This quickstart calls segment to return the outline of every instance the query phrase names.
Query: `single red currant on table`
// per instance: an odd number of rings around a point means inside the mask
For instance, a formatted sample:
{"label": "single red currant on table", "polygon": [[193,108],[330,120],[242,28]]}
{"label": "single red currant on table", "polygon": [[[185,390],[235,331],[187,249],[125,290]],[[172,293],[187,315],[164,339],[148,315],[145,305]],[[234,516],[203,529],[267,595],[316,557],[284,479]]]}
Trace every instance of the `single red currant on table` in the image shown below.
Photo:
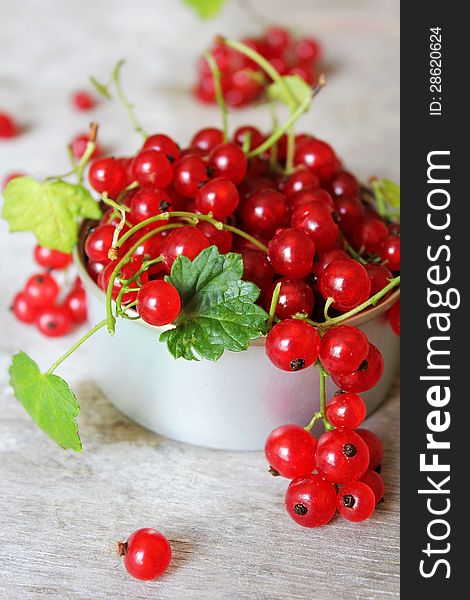
{"label": "single red currant on table", "polygon": [[303,428],[297,425],[284,425],[273,430],[269,435],[265,444],[265,455],[270,467],[274,470],[274,474],[278,474],[290,479],[301,476],[307,475],[312,473],[315,467],[315,453],[317,445],[317,441],[315,437]]}
{"label": "single red currant on table", "polygon": [[51,305],[39,308],[36,317],[35,322],[38,329],[41,333],[49,337],[60,337],[65,335],[71,331],[73,324],[73,318],[67,306]]}
{"label": "single red currant on table", "polygon": [[147,528],[143,528],[136,531],[128,538],[127,542],[118,544],[118,551],[121,556],[124,556],[124,564],[126,569],[131,576],[140,580],[152,580],[162,576],[167,569],[170,563],[172,554],[170,544],[164,535],[153,529]]}
{"label": "single red currant on table", "polygon": [[4,112],[0,112],[0,139],[4,138],[4,139],[16,137],[19,133],[19,128],[17,124],[13,118],[8,114]]}
{"label": "single red currant on table", "polygon": [[312,474],[307,476],[297,478],[292,480],[288,487],[285,500],[286,508],[288,513],[295,522],[307,528],[313,528],[322,526],[329,522],[335,514],[337,501],[337,496],[335,488],[332,483],[325,480],[317,474]]}
{"label": "single red currant on table", "polygon": [[90,92],[82,90],[74,92],[71,98],[72,104],[75,109],[81,111],[86,111],[90,110],[96,106],[96,101],[94,97]]}
{"label": "single red currant on table", "polygon": [[181,300],[177,290],[172,284],[162,280],[156,280],[149,282],[142,286],[137,296],[137,309],[140,317],[146,322],[155,326],[163,326],[173,322],[177,317],[181,308]]}
{"label": "single red currant on table", "polygon": [[266,352],[268,357],[274,365],[280,369],[293,372],[309,367],[315,362],[319,354],[320,338],[315,328],[309,324],[301,320],[293,319],[287,319],[276,324],[269,332],[266,339]]}
{"label": "single red currant on table", "polygon": [[349,521],[358,522],[368,519],[372,514],[376,506],[376,502],[374,493],[370,487],[364,483],[359,481],[356,481],[345,484],[338,493],[337,504],[338,512]]}
{"label": "single red currant on table", "polygon": [[16,318],[20,321],[26,323],[31,323],[35,321],[38,309],[38,307],[33,304],[28,296],[24,292],[20,292],[14,297],[11,309]]}
{"label": "single red currant on table", "polygon": [[31,276],[27,281],[24,289],[24,293],[32,306],[39,307],[43,307],[54,303],[59,293],[59,286],[53,277],[45,272]]}
{"label": "single red currant on table", "polygon": [[333,429],[321,435],[318,441],[316,456],[316,467],[319,474],[328,481],[339,484],[354,481],[360,478],[368,469],[370,457],[368,446],[360,436],[354,431],[347,429]]}
{"label": "single red currant on table", "polygon": [[84,323],[87,319],[87,303],[85,291],[80,284],[75,286],[66,296],[63,302],[63,306],[66,307],[72,316],[74,322],[78,324]]}

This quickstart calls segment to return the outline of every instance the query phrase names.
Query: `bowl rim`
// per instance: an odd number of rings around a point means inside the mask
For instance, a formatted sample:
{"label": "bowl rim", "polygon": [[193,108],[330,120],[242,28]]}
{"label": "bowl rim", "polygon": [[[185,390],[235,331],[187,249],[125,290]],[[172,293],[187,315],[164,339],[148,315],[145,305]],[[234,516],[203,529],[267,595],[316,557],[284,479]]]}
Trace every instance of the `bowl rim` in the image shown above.
{"label": "bowl rim", "polygon": [[[359,313],[342,322],[344,324],[359,326],[371,321],[381,316],[391,308],[400,297],[400,288],[394,290],[386,300]],[[84,264],[84,240],[82,239],[73,251],[73,259],[79,275],[88,293],[90,293],[99,301],[104,305],[105,303],[105,296],[103,291],[91,277],[88,272]],[[171,326],[157,327],[151,325],[142,320],[138,320],[135,322],[138,326],[146,328],[155,332],[162,332],[172,328]],[[250,342],[250,346],[265,346],[266,336],[262,336]]]}

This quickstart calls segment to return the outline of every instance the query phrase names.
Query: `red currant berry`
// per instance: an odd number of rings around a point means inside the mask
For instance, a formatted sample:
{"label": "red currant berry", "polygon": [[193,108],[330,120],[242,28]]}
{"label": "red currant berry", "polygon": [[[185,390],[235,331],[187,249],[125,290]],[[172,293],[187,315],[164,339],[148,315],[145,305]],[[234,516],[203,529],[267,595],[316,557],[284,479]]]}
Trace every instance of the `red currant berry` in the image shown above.
{"label": "red currant berry", "polygon": [[320,291],[325,299],[331,297],[334,301],[334,307],[340,311],[345,312],[350,310],[363,303],[369,298],[371,286],[370,279],[366,270],[363,265],[356,261],[351,259],[340,259],[329,264],[323,271],[320,276],[319,285]]}
{"label": "red currant berry", "polygon": [[300,207],[293,211],[291,221],[291,225],[295,228],[302,230],[309,234],[315,243],[317,248],[320,250],[330,247],[336,242],[339,234],[339,229],[334,220],[332,210],[326,204],[319,202],[314,202]]}
{"label": "red currant berry", "polygon": [[349,374],[340,375],[336,373],[332,375],[333,380],[338,387],[343,390],[358,393],[364,392],[370,389],[376,385],[382,376],[384,366],[382,354],[371,342],[369,345],[369,352],[366,359],[357,370]]}
{"label": "red currant berry", "polygon": [[206,248],[210,246],[209,240],[200,230],[192,226],[187,226],[173,230],[165,239],[162,248],[163,265],[169,273],[175,260],[178,256],[186,256],[192,261]]}
{"label": "red currant berry", "polygon": [[200,190],[196,198],[196,208],[203,214],[208,214],[211,212],[216,220],[224,220],[234,212],[238,205],[239,201],[239,195],[236,187],[230,180],[222,178],[215,178],[206,183]]}
{"label": "red currant berry", "polygon": [[177,193],[185,197],[195,197],[199,189],[209,178],[207,166],[202,158],[193,154],[189,154],[181,157],[179,161],[175,164],[173,180],[174,187]]}
{"label": "red currant berry", "polygon": [[86,240],[84,250],[91,262],[103,262],[105,263],[109,261],[108,254],[109,251],[112,246],[115,229],[114,225],[108,224],[110,225],[101,225],[99,226],[89,234]]}
{"label": "red currant berry", "polygon": [[370,487],[364,483],[358,481],[354,481],[343,486],[338,494],[337,501],[337,508],[339,513],[348,520],[354,522],[364,521],[370,517],[374,511],[376,505],[374,493]]}
{"label": "red currant berry", "polygon": [[71,254],[66,253],[56,250],[36,245],[34,252],[34,258],[39,265],[49,269],[55,269],[59,270],[67,268],[71,264],[72,260]]}
{"label": "red currant berry", "polygon": [[31,303],[30,299],[24,292],[20,292],[14,297],[11,309],[16,318],[20,321],[26,323],[31,323],[35,320],[37,313],[38,308]]}
{"label": "red currant berry", "polygon": [[223,142],[223,132],[217,128],[209,127],[200,130],[194,135],[190,143],[190,147],[198,148],[200,150],[206,155],[210,153],[214,148]]}
{"label": "red currant berry", "polygon": [[379,252],[380,257],[386,264],[386,265],[390,270],[395,272],[400,271],[400,236],[389,236],[381,245]]}
{"label": "red currant berry", "polygon": [[332,213],[335,209],[335,206],[332,198],[328,192],[321,188],[307,188],[291,195],[289,199],[291,209],[294,211],[300,207],[304,207],[313,203],[319,202],[330,208]]}
{"label": "red currant berry", "polygon": [[322,337],[319,356],[323,366],[330,374],[347,374],[357,370],[363,362],[367,358],[369,350],[369,343],[366,335],[358,328],[348,325],[337,325],[328,329]]}
{"label": "red currant berry", "polygon": [[93,280],[93,281],[98,282],[98,279],[106,266],[106,264],[104,263],[98,262],[88,261],[86,267],[88,273]]}
{"label": "red currant berry", "polygon": [[229,253],[232,247],[233,237],[231,232],[226,230],[220,230],[207,221],[200,221],[196,226],[208,239],[211,245],[215,245],[218,249],[220,254],[224,254]]}
{"label": "red currant berry", "polygon": [[300,477],[292,480],[288,487],[285,500],[287,512],[296,523],[305,527],[312,528],[323,526],[331,520],[335,513],[336,509],[337,495],[334,486],[316,474],[312,474],[306,477]]}
{"label": "red currant berry", "polygon": [[328,188],[331,194],[336,198],[343,196],[343,195],[353,197],[359,200],[360,192],[360,185],[356,178],[350,173],[342,170],[333,180],[329,182]]}
{"label": "red currant berry", "polygon": [[263,84],[253,77],[252,69],[241,69],[232,73],[229,77],[225,94],[224,95],[226,102],[230,107],[239,107],[248,104],[257,98],[262,92],[264,88]]}
{"label": "red currant berry", "polygon": [[145,150],[136,155],[132,163],[132,170],[135,180],[143,187],[155,187],[163,189],[171,182],[173,175],[173,169],[172,165],[164,153],[153,150]]}
{"label": "red currant berry", "polygon": [[295,44],[294,48],[294,52],[298,59],[303,62],[310,62],[314,63],[319,59],[321,54],[321,50],[320,46],[317,41],[311,38],[303,38],[298,40]]}
{"label": "red currant berry", "polygon": [[62,306],[52,305],[40,308],[37,313],[35,322],[36,326],[41,333],[49,337],[61,337],[69,333],[73,325],[73,318],[67,307]]}
{"label": "red currant berry", "polygon": [[361,428],[357,428],[356,432],[364,441],[368,447],[370,456],[370,460],[369,462],[368,469],[373,470],[377,469],[382,464],[383,456],[383,447],[382,443],[377,435],[369,430]]}
{"label": "red currant berry", "polygon": [[247,158],[244,152],[237,144],[231,143],[223,143],[213,148],[209,155],[208,162],[213,171],[215,177],[223,177],[237,184],[241,183],[246,174],[247,168]]}
{"label": "red currant berry", "polygon": [[275,316],[282,320],[291,318],[296,314],[301,313],[308,316],[312,313],[314,305],[314,296],[312,288],[302,279],[297,279],[286,278],[273,282],[266,292],[265,305],[266,311],[270,310],[273,293],[277,284],[281,283],[278,301],[275,311]]}
{"label": "red currant berry", "polygon": [[326,410],[326,415],[330,423],[337,428],[341,427],[349,429],[354,429],[362,423],[366,416],[366,406],[363,400],[359,395],[349,392],[345,392],[334,396],[332,400],[328,404]]}
{"label": "red currant berry", "polygon": [[283,275],[297,278],[301,278],[307,276],[312,271],[316,248],[315,244],[308,234],[302,231],[291,228],[279,230],[269,243],[268,248],[268,257],[276,273]]}
{"label": "red currant berry", "polygon": [[298,76],[308,84],[311,86],[315,83],[315,72],[312,64],[306,63],[299,63],[291,67],[288,71],[288,75],[293,76]]}
{"label": "red currant berry", "polygon": [[[130,209],[130,219],[133,224],[138,224],[150,218],[158,215],[164,212],[171,211],[172,208],[169,196],[163,190],[143,188],[137,191],[131,200]],[[150,224],[149,227],[155,228],[160,227],[168,222],[166,218]]]}
{"label": "red currant berry", "polygon": [[[369,277],[371,281],[371,289],[370,296],[374,295],[380,291],[389,284],[393,276],[390,270],[386,266],[376,263],[368,263],[365,267],[368,273]],[[388,294],[382,299],[382,300],[389,296]]]}
{"label": "red currant berry", "polygon": [[313,269],[313,273],[318,280],[321,274],[326,267],[333,262],[337,260],[349,259],[349,255],[345,252],[339,248],[331,248],[318,252],[315,257]]}
{"label": "red currant berry", "polygon": [[4,178],[1,185],[1,190],[5,190],[8,184],[13,180],[19,177],[21,177],[25,176],[25,173],[21,172],[12,172],[5,176]]}
{"label": "red currant berry", "polygon": [[77,110],[82,111],[86,111],[90,110],[95,107],[96,101],[92,94],[87,91],[82,90],[74,92],[71,99],[73,107]]}
{"label": "red currant berry", "polygon": [[396,335],[400,336],[400,301],[397,301],[388,312],[388,320],[392,329],[396,334]]}
{"label": "red currant berry", "polygon": [[338,216],[338,223],[341,229],[344,233],[351,234],[363,217],[365,213],[363,205],[358,199],[351,196],[341,196],[336,198],[334,203],[335,211]]}
{"label": "red currant berry", "polygon": [[252,150],[258,147],[264,141],[264,137],[262,133],[255,127],[246,125],[238,128],[234,133],[232,138],[235,143],[244,148],[245,142],[249,150]]}
{"label": "red currant berry", "polygon": [[320,338],[315,328],[309,324],[303,321],[295,319],[287,319],[278,323],[272,327],[267,336],[266,341],[266,352],[268,357],[274,365],[280,369],[287,371],[297,371],[311,366],[316,360],[318,356],[320,344]]}
{"label": "red currant berry", "polygon": [[87,302],[85,290],[80,285],[74,287],[67,295],[62,303],[69,311],[73,318],[74,322],[79,323],[84,323],[87,319]]}
{"label": "red currant berry", "polygon": [[247,231],[255,235],[260,235],[264,237],[271,238],[277,229],[288,225],[289,213],[287,202],[284,195],[272,189],[262,189],[254,193],[246,200],[242,208],[242,220]]}
{"label": "red currant berry", "polygon": [[4,139],[16,137],[19,133],[19,128],[17,124],[14,120],[9,114],[0,111],[0,139]]}
{"label": "red currant berry", "polygon": [[148,528],[144,528],[136,531],[131,535],[125,544],[119,544],[119,553],[124,556],[124,564],[126,569],[131,576],[140,580],[153,580],[163,575],[170,563],[172,554],[170,544],[163,534],[153,529]]}
{"label": "red currant berry", "polygon": [[176,142],[168,136],[160,133],[151,135],[147,138],[142,148],[142,151],[152,150],[163,153],[168,159],[171,162],[178,160],[180,156],[180,150]]}
{"label": "red currant berry", "polygon": [[243,280],[250,281],[262,290],[265,290],[272,282],[274,275],[273,270],[265,254],[257,249],[244,248],[240,250],[242,257],[244,268]]}
{"label": "red currant berry", "polygon": [[[122,281],[125,281],[133,277],[142,267],[142,259],[133,259],[132,261],[124,265],[113,281],[112,297],[115,301],[119,294],[123,285]],[[101,288],[106,292],[112,275],[112,274],[119,261],[116,260],[111,262],[106,266],[101,275],[99,281]],[[121,300],[121,304],[127,304],[136,300],[137,296],[137,292],[133,291],[123,293]],[[140,279],[143,285],[148,282],[148,271],[145,271],[141,274]],[[131,287],[136,287],[135,281]]]}
{"label": "red currant berry", "polygon": [[317,443],[317,439],[302,427],[297,425],[285,425],[277,428],[270,433],[265,444],[265,456],[270,466],[278,473],[284,477],[290,479],[311,474],[315,467],[315,454]]}
{"label": "red currant berry", "polygon": [[53,277],[46,273],[32,275],[25,284],[24,293],[33,307],[43,307],[54,303],[59,293],[59,286]]}
{"label": "red currant berry", "polygon": [[[87,146],[89,142],[89,136],[86,134],[80,134],[74,137],[69,146],[71,152],[74,158],[79,162],[86,150]],[[97,143],[91,156],[92,160],[98,157],[102,154],[102,149]]]}
{"label": "red currant berry", "polygon": [[355,228],[352,232],[351,240],[354,246],[357,250],[362,250],[369,254],[374,254],[379,252],[382,244],[389,236],[387,225],[379,218],[372,216],[365,216],[357,222]]}
{"label": "red currant berry", "polygon": [[123,190],[127,183],[127,173],[124,165],[116,159],[112,158],[99,158],[94,160],[91,164],[88,175],[90,184],[93,189],[100,194],[106,193],[112,198],[116,198]]}
{"label": "red currant berry", "polygon": [[364,441],[358,434],[351,430],[345,429],[333,429],[321,435],[318,441],[316,456],[316,467],[319,474],[332,483],[341,484],[357,480],[365,473],[368,467],[370,455],[367,445]]}
{"label": "red currant berry", "polygon": [[372,470],[368,470],[358,481],[365,484],[370,487],[374,494],[376,506],[383,499],[384,493],[385,488],[383,480],[380,474]]}
{"label": "red currant berry", "polygon": [[173,322],[177,317],[181,309],[181,300],[177,290],[172,284],[162,280],[156,280],[146,283],[140,290],[137,297],[137,307],[140,317],[146,322],[155,326],[163,326]]}
{"label": "red currant berry", "polygon": [[319,188],[320,184],[317,176],[311,171],[305,168],[301,168],[290,176],[285,183],[281,191],[289,198],[298,192],[312,188]]}
{"label": "red currant berry", "polygon": [[265,38],[267,47],[267,51],[268,55],[277,55],[281,54],[290,46],[291,42],[291,38],[289,33],[287,29],[277,26],[273,26],[268,28],[265,34]]}
{"label": "red currant berry", "polygon": [[319,179],[321,183],[325,183],[336,177],[338,170],[338,163],[336,155],[334,151],[329,144],[318,139],[310,139],[296,146],[294,161],[295,165],[303,165],[310,169]]}

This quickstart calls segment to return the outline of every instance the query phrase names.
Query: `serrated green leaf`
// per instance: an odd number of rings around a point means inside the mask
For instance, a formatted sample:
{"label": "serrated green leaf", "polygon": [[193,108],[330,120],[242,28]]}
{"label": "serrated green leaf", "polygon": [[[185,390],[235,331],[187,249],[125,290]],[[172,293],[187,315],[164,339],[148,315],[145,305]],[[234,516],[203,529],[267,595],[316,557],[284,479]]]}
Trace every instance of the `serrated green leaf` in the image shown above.
{"label": "serrated green leaf", "polygon": [[[307,101],[312,95],[312,91],[310,87],[302,78],[297,75],[282,76],[282,78],[284,85],[276,81],[270,84],[267,89],[269,98],[272,100],[276,100],[290,107],[295,107]],[[286,89],[286,85],[290,91],[290,95]]]}
{"label": "serrated green leaf", "polygon": [[30,177],[18,177],[10,181],[4,192],[4,203],[2,216],[9,224],[10,231],[30,231],[34,233],[40,245],[65,252],[70,253],[77,242],[79,219],[84,218],[100,219],[101,215],[99,207],[89,192],[83,186],[71,184],[60,180],[40,183]]}
{"label": "serrated green leaf", "polygon": [[216,247],[212,246],[203,251],[192,262],[186,257],[179,257],[175,260],[170,275],[166,279],[176,287],[182,300],[182,310],[176,322],[176,328],[161,334],[160,341],[166,342],[169,350],[175,358],[183,357],[188,360],[197,360],[199,357],[215,361],[227,350],[236,352],[246,350],[250,341],[265,333],[267,313],[255,303],[259,295],[259,290],[253,283],[242,281],[243,263],[240,255],[232,253],[220,255]]}
{"label": "serrated green leaf", "polygon": [[197,13],[200,18],[207,19],[214,17],[222,8],[226,1],[227,0],[183,0],[185,4],[191,8]]}
{"label": "serrated green leaf", "polygon": [[41,374],[37,364],[23,351],[13,356],[12,364],[9,371],[10,375],[10,382],[16,397],[39,427],[53,440],[64,449],[71,449],[77,452],[82,452],[82,446],[78,431],[76,419],[80,411],[76,398],[66,382],[58,376],[53,374]]}

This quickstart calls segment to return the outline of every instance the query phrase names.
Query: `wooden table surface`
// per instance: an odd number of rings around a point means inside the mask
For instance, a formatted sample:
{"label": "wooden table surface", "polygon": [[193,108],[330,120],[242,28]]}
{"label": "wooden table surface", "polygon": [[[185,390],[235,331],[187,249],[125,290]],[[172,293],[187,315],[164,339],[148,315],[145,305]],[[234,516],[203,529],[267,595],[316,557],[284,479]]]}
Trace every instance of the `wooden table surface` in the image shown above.
{"label": "wooden table surface", "polygon": [[[354,525],[339,519],[319,530],[306,530],[295,525],[285,513],[282,500],[287,481],[268,476],[262,454],[213,451],[179,444],[149,433],[122,416],[89,380],[86,347],[71,358],[59,372],[72,384],[81,404],[80,428],[86,451],[80,456],[58,450],[33,424],[7,387],[7,370],[12,353],[23,348],[44,367],[67,348],[80,332],[56,341],[45,340],[34,329],[15,322],[8,310],[11,298],[34,268],[31,258],[32,238],[28,235],[7,236],[7,227],[0,223],[0,481],[0,598],[9,599],[209,599],[379,599],[399,596],[399,394],[397,383],[383,406],[368,419],[366,426],[381,435],[385,445],[383,474],[387,491],[386,500],[368,522]],[[74,113],[66,103],[70,91],[83,85],[90,73],[106,78],[114,60],[122,56],[129,57],[124,79],[143,121],[151,128],[167,131],[184,143],[197,127],[217,122],[217,114],[210,108],[195,106],[185,92],[193,72],[193,59],[216,31],[237,35],[256,32],[256,26],[234,2],[217,21],[200,24],[180,4],[147,0],[133,3],[99,0],[88,13],[82,3],[23,0],[14,3],[0,0],[0,57],[0,109],[14,112],[27,128],[24,134],[11,142],[0,142],[0,177],[8,171],[23,170],[39,177],[68,169],[64,146],[74,134],[85,130],[90,116]],[[329,83],[304,121],[305,128],[332,142],[349,168],[363,178],[372,174],[399,178],[398,0],[295,0],[261,0],[255,3],[260,11],[303,32],[312,32],[324,42]],[[142,526],[152,526],[167,533],[175,555],[168,573],[158,582],[142,583],[129,579],[115,553],[115,542]],[[118,106],[102,103],[92,117],[100,120],[103,143],[118,153],[134,148],[137,141]],[[270,120],[264,109],[258,108],[233,115],[232,126],[254,119],[266,128]]]}

